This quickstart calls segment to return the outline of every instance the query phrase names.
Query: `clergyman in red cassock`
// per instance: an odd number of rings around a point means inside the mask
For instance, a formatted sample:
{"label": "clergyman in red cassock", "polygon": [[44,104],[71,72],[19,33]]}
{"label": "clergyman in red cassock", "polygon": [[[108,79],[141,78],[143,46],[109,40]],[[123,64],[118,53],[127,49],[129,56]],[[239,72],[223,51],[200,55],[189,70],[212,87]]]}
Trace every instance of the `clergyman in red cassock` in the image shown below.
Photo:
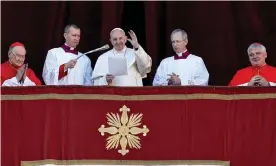
{"label": "clergyman in red cassock", "polygon": [[22,43],[18,42],[14,42],[10,47],[8,53],[9,60],[1,64],[1,86],[30,86],[41,85],[41,81],[37,78],[33,70],[29,68],[28,69],[28,64],[24,64],[25,60],[26,52],[25,46]]}
{"label": "clergyman in red cassock", "polygon": [[254,43],[249,46],[249,47],[247,51],[248,52],[249,60],[251,64],[251,66],[242,69],[238,71],[237,72],[231,81],[229,85],[230,86],[276,86],[276,67],[271,66],[267,64],[266,63],[267,54],[266,49],[262,44],[258,43]]}

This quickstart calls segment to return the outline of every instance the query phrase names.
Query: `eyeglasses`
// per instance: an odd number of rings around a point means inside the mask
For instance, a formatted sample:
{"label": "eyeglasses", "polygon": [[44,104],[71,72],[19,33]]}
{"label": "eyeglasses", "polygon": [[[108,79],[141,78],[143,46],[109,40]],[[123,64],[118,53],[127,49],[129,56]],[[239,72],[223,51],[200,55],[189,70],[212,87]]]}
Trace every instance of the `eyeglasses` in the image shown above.
{"label": "eyeglasses", "polygon": [[17,58],[22,59],[26,58],[25,57],[25,55],[16,55],[12,52],[9,54],[11,54]]}
{"label": "eyeglasses", "polygon": [[183,41],[185,40],[174,40],[176,41],[171,41],[171,44],[176,44],[174,43],[178,44],[182,42]]}

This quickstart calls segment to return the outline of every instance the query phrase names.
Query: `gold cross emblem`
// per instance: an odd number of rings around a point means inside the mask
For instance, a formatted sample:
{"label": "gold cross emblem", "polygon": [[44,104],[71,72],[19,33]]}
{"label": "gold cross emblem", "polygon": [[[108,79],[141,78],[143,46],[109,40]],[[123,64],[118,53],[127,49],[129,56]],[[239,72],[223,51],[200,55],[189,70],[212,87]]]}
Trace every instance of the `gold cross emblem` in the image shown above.
{"label": "gold cross emblem", "polygon": [[106,150],[113,149],[117,149],[120,143],[121,149],[117,151],[122,155],[126,155],[129,151],[127,148],[127,144],[130,148],[140,149],[141,148],[140,139],[137,135],[143,133],[143,136],[147,136],[146,135],[149,131],[149,129],[145,126],[147,125],[143,125],[143,128],[138,128],[141,124],[142,116],[144,116],[140,113],[136,114],[131,114],[129,118],[127,113],[131,110],[124,105],[119,111],[123,113],[122,114],[120,118],[118,113],[114,114],[115,113],[107,113],[107,124],[111,126],[105,128],[103,124],[98,130],[103,137],[105,133],[108,133],[112,135],[107,138]]}

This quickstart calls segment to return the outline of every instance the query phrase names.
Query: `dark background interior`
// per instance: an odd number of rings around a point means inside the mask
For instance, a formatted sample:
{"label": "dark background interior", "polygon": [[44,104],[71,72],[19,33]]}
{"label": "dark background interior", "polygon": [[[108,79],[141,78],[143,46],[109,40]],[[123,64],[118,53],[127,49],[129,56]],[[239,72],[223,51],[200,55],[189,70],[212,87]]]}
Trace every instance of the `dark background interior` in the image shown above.
{"label": "dark background interior", "polygon": [[[254,42],[259,42],[265,45],[267,49],[268,55],[267,63],[276,67],[276,2],[190,2],[140,1],[135,2],[129,1],[124,2],[120,1],[101,1],[91,2],[87,1],[79,2],[58,1],[54,2],[5,2],[1,1],[1,14],[2,18],[1,31],[2,36],[1,45],[1,63],[9,59],[7,54],[9,45],[15,41],[19,41],[25,44],[27,51],[27,61],[38,77],[42,80],[42,70],[48,49],[61,46],[64,42],[63,33],[64,26],[70,23],[78,25],[81,29],[81,41],[79,47],[80,52],[85,52],[100,47],[109,42],[109,34],[112,29],[116,27],[120,27],[127,31],[131,29],[136,33],[139,42],[142,46],[153,59],[152,71],[144,81],[144,85],[151,85],[155,73],[160,61],[166,57],[171,56],[173,52],[170,43],[170,33],[177,28],[181,28],[187,31],[189,40],[188,48],[191,53],[196,55],[202,57],[210,74],[209,85],[227,85],[237,70],[249,65],[247,53],[247,49],[250,44]],[[97,58],[103,51],[90,55],[93,67],[95,65]]]}

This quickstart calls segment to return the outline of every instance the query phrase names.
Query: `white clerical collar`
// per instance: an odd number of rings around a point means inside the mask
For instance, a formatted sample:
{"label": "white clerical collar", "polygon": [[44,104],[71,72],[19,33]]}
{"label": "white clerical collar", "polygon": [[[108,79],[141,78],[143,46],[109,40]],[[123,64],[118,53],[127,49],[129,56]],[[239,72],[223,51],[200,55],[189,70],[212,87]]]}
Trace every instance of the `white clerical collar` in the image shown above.
{"label": "white clerical collar", "polygon": [[69,50],[74,50],[76,48],[72,47],[70,47],[65,41],[65,45],[69,47],[71,49]]}
{"label": "white clerical collar", "polygon": [[180,57],[181,57],[183,53],[184,53],[188,50],[187,49],[183,52],[179,53],[176,54]]}
{"label": "white clerical collar", "polygon": [[125,53],[125,52],[127,48],[126,46],[122,49],[124,50],[118,51],[114,48],[113,49],[114,53],[116,54]]}

